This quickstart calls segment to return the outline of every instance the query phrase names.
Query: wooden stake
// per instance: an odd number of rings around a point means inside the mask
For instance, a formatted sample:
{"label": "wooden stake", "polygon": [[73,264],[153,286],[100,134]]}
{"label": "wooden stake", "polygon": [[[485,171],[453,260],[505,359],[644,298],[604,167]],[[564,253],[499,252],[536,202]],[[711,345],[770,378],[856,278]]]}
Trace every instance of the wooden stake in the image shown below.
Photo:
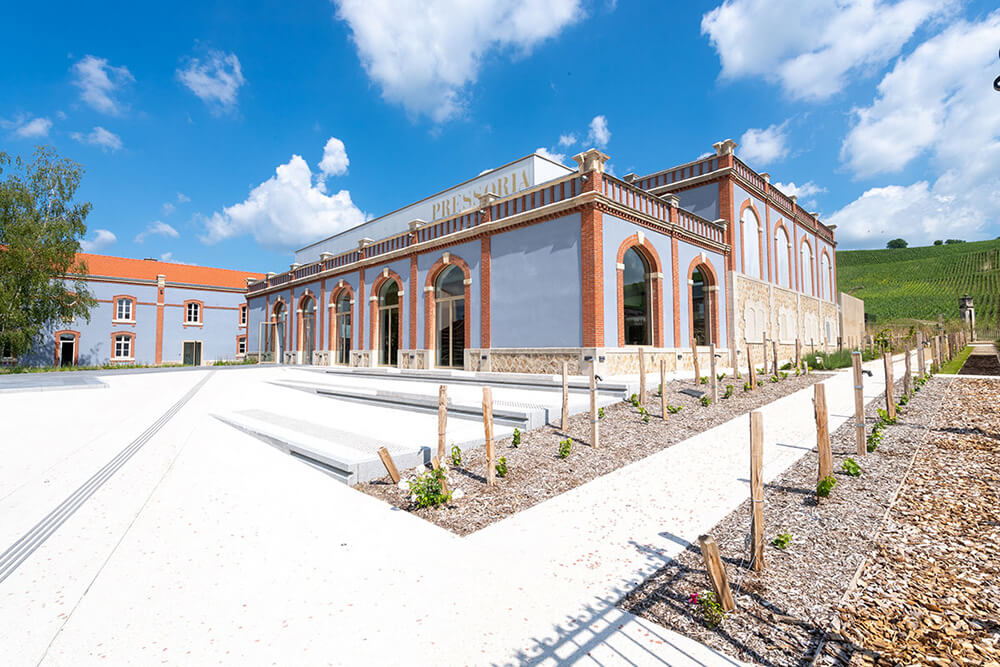
{"label": "wooden stake", "polygon": [[752,543],[752,566],[755,571],[761,571],[764,566],[764,520],[762,471],[763,449],[763,425],[762,412],[754,411],[750,416],[751,471],[750,469],[752,512],[751,537]]}
{"label": "wooden stake", "polygon": [[778,377],[779,373],[779,365],[778,360],[777,341],[772,338],[772,351],[773,375]]}
{"label": "wooden stake", "polygon": [[923,338],[923,334],[919,330],[916,334],[917,355],[918,369],[918,374],[922,377],[926,374]]}
{"label": "wooden stake", "polygon": [[883,356],[885,379],[885,391],[886,409],[890,419],[896,418],[896,408],[894,398],[893,374],[892,361],[892,356],[890,352],[885,352]]}
{"label": "wooden stake", "polygon": [[[435,456],[431,458],[432,469],[437,470],[441,467],[439,458]],[[441,478],[442,488],[443,492],[448,494],[449,489],[446,475]]]}
{"label": "wooden stake", "polygon": [[696,340],[692,339],[692,346],[691,344],[693,359],[693,365],[695,377],[695,383],[697,386],[700,382],[700,367],[697,348]]}
{"label": "wooden stake", "polygon": [[439,385],[438,416],[438,441],[437,454],[440,459],[444,459],[445,455],[446,441],[447,411],[447,389],[446,385]]}
{"label": "wooden stake", "polygon": [[597,389],[596,370],[597,358],[595,353],[591,366],[590,373],[590,405],[591,427],[591,443],[594,448],[599,448],[599,419],[597,401]]}
{"label": "wooden stake", "polygon": [[764,373],[767,374],[768,368],[768,356],[767,341],[766,332],[762,332],[762,347],[763,369]]}
{"label": "wooden stake", "polygon": [[485,435],[486,440],[485,444],[487,463],[486,479],[488,487],[496,484],[495,455],[493,436],[493,420],[492,397],[491,389],[488,387],[483,387],[483,396],[482,403],[483,419]]}
{"label": "wooden stake", "polygon": [[833,474],[832,461],[832,454],[828,423],[828,414],[825,396],[825,385],[821,382],[814,385],[814,407],[817,435],[818,463],[818,482]]}
{"label": "wooden stake", "polygon": [[380,447],[377,452],[394,484],[398,484],[400,480],[400,476],[396,467],[388,451],[385,447]]}
{"label": "wooden stake", "polygon": [[711,399],[713,403],[717,403],[719,399],[718,394],[717,363],[716,365],[716,348],[714,343],[709,345],[710,353],[710,369],[711,375],[710,379],[711,393]]}
{"label": "wooden stake", "polygon": [[905,347],[905,368],[903,381],[904,383],[904,395],[909,398],[912,392],[911,379],[911,350],[908,343]]}
{"label": "wooden stake", "polygon": [[801,352],[802,347],[801,344],[801,339],[796,338],[795,343],[795,364],[796,368],[801,368],[801,361],[802,357]]}
{"label": "wooden stake", "polygon": [[639,397],[640,405],[645,405],[646,391],[646,371],[645,356],[641,347],[639,347],[639,374],[640,378]]}
{"label": "wooden stake", "polygon": [[667,420],[667,409],[665,377],[666,373],[666,361],[661,359],[660,364],[660,391],[661,413],[663,419]]}
{"label": "wooden stake", "polygon": [[724,565],[721,559],[717,543],[708,535],[700,535],[699,542],[709,580],[717,600],[721,605],[724,611],[728,613],[735,609],[735,602],[732,595]]}
{"label": "wooden stake", "polygon": [[756,375],[751,353],[751,348],[749,344],[747,346],[747,357],[749,377],[749,381],[752,389],[756,389],[757,384],[756,379]]}
{"label": "wooden stake", "polygon": [[863,377],[860,351],[853,351],[852,356],[854,383],[855,413],[855,428],[856,450],[858,455],[866,454],[865,429],[864,402],[863,391]]}
{"label": "wooden stake", "polygon": [[568,362],[564,361],[562,363],[562,406],[561,429],[564,433],[568,428]]}

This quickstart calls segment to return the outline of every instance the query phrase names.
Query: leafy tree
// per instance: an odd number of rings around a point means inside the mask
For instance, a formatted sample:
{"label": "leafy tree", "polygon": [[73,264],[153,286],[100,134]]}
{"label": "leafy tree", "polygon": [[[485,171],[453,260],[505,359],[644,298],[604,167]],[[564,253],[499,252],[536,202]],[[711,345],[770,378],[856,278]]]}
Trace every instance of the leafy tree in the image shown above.
{"label": "leafy tree", "polygon": [[935,246],[938,246],[943,245],[943,241],[941,240],[935,240],[934,243]]}
{"label": "leafy tree", "polygon": [[53,326],[78,317],[88,319],[94,301],[82,280],[72,278],[70,274],[86,274],[86,265],[77,260],[76,254],[80,249],[80,240],[86,233],[85,219],[92,204],[72,201],[84,171],[79,164],[64,158],[60,159],[51,147],[38,147],[30,164],[0,151],[0,349],[20,357]]}
{"label": "leafy tree", "polygon": [[887,248],[892,249],[899,249],[908,247],[908,242],[901,238],[895,238],[897,239],[890,240],[887,244]]}
{"label": "leafy tree", "polygon": [[956,244],[963,243],[966,241],[959,239],[947,239],[944,244]]}

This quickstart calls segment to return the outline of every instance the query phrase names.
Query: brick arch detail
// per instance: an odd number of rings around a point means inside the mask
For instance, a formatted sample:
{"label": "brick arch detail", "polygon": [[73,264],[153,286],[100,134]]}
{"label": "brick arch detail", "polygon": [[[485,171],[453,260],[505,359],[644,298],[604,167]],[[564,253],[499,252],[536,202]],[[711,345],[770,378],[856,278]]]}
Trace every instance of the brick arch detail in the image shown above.
{"label": "brick arch detail", "polygon": [[709,277],[709,284],[705,286],[715,288],[706,291],[709,299],[708,308],[711,320],[711,327],[712,341],[719,347],[720,341],[719,305],[718,292],[720,288],[718,273],[708,257],[699,253],[689,264],[686,274],[688,296],[687,300],[688,306],[689,341],[694,341],[693,312],[693,287],[691,283],[694,270],[702,266]]}
{"label": "brick arch detail", "polygon": [[[314,347],[318,341],[316,337],[321,309],[321,305],[318,296],[311,290],[307,287],[297,300],[297,304],[295,312],[295,328],[297,333],[296,348],[297,352],[302,352],[304,344],[304,335],[303,337],[305,315],[303,311],[303,304],[307,297],[311,297],[316,305],[313,315],[313,325]],[[312,363],[311,359],[303,361],[310,364]]]}
{"label": "brick arch detail", "polygon": [[[775,223],[773,236],[776,237],[779,230],[783,231],[787,240],[787,244],[785,251],[788,257],[787,264],[788,278],[788,289],[795,289],[795,277],[794,275],[796,263],[793,255],[794,243],[792,235],[782,219],[780,219]],[[780,286],[780,280],[777,279],[777,262],[775,259],[775,280]],[[775,244],[775,256],[780,249]]]}
{"label": "brick arch detail", "polygon": [[351,303],[352,327],[354,326],[355,293],[350,284],[345,281],[342,285],[335,285],[331,291],[327,305],[328,317],[328,348],[335,359],[337,354],[336,343],[336,303],[343,292],[347,292]]}
{"label": "brick arch detail", "polygon": [[820,254],[820,261],[816,263],[817,276],[822,270],[822,258],[826,257],[830,268],[829,273],[825,278],[826,278],[829,291],[829,295],[820,294],[819,299],[827,299],[831,301],[835,301],[834,296],[833,269],[833,259],[828,252],[828,248],[824,246]]}
{"label": "brick arch detail", "polygon": [[637,233],[626,238],[619,247],[616,258],[618,347],[625,347],[624,318],[624,271],[623,266],[625,253],[633,247],[642,255],[649,267],[650,278],[649,282],[651,307],[650,318],[653,324],[651,345],[662,348],[664,344],[663,329],[663,265],[655,248]]}
{"label": "brick arch detail", "polygon": [[[746,254],[745,250],[746,246],[745,231],[743,221],[743,214],[748,209],[752,211],[757,222],[758,231],[757,236],[757,242],[759,250],[760,264],[760,269],[762,269],[764,260],[767,255],[764,236],[761,232],[765,231],[760,214],[749,197],[741,205],[738,219],[740,238],[741,253],[740,264],[741,272],[746,274],[745,258]],[[762,271],[758,275],[752,276],[758,279],[762,279]]]}
{"label": "brick arch detail", "polygon": [[61,347],[60,340],[61,336],[69,334],[74,336],[74,352],[73,365],[77,365],[79,357],[80,332],[76,330],[63,329],[54,332],[55,347],[54,356],[54,362],[55,366],[60,366],[60,351]]}
{"label": "brick arch detail", "polygon": [[384,284],[390,280],[394,280],[398,285],[400,293],[399,309],[400,313],[398,325],[397,338],[402,349],[404,339],[403,314],[405,291],[405,284],[402,278],[392,269],[385,268],[372,283],[369,298],[369,348],[374,351],[378,349],[378,294]]}
{"label": "brick arch detail", "polygon": [[436,279],[447,266],[452,264],[458,267],[463,273],[465,282],[464,287],[465,310],[464,333],[465,349],[469,349],[471,342],[471,301],[472,297],[471,284],[471,270],[467,262],[460,257],[449,253],[447,263],[443,256],[432,265],[427,273],[424,289],[425,326],[424,335],[424,348],[432,352],[432,365],[436,357],[433,353],[436,349],[435,322],[435,303],[434,288]]}
{"label": "brick arch detail", "polygon": [[806,293],[802,289],[802,276],[807,267],[802,267],[801,256],[801,249],[803,245],[807,245],[810,250],[810,266],[808,267],[811,278],[811,292],[808,296],[815,296],[816,290],[816,272],[815,268],[816,262],[816,258],[815,249],[807,236],[804,235],[796,248],[797,263],[799,268],[799,291]]}

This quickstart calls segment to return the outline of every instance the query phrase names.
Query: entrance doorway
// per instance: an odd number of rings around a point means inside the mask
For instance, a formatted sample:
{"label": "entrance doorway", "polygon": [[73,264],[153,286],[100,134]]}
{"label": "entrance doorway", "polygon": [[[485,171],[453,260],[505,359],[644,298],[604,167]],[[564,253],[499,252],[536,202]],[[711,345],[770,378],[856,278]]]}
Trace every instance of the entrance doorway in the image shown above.
{"label": "entrance doorway", "polygon": [[465,325],[464,273],[454,265],[449,265],[438,278],[435,289],[435,310],[437,362],[438,367],[464,367]]}
{"label": "entrance doorway", "polygon": [[350,363],[351,339],[351,300],[346,292],[341,294],[336,303],[335,328],[336,332],[335,347],[336,352],[335,363],[345,365]]}
{"label": "entrance doorway", "polygon": [[399,288],[395,280],[389,280],[380,290],[378,302],[378,322],[380,342],[379,359],[379,364],[396,366],[398,358],[400,313],[399,304]]}
{"label": "entrance doorway", "polygon": [[305,296],[301,304],[301,328],[300,341],[302,356],[300,363],[305,364],[313,364],[312,358],[315,347],[315,338],[316,302],[311,296]]}
{"label": "entrance doorway", "polygon": [[71,366],[75,365],[75,360],[76,336],[69,334],[61,334],[59,340],[59,360],[60,366]]}
{"label": "entrance doorway", "polygon": [[183,344],[183,365],[187,365],[200,366],[202,363],[202,341],[185,341]]}

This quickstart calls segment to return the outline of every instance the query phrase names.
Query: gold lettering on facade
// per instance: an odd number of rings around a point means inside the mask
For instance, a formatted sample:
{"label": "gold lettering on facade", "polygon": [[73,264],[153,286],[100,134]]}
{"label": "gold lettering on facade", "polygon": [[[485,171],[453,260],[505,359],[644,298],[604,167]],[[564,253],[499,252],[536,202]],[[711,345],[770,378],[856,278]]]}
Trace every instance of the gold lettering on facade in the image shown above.
{"label": "gold lettering on facade", "polygon": [[530,188],[531,184],[526,169],[518,171],[497,178],[484,184],[478,185],[470,192],[453,194],[432,204],[431,219],[435,220],[452,216],[469,209],[478,206],[480,197],[488,192],[492,192],[500,196],[508,196],[520,190]]}

